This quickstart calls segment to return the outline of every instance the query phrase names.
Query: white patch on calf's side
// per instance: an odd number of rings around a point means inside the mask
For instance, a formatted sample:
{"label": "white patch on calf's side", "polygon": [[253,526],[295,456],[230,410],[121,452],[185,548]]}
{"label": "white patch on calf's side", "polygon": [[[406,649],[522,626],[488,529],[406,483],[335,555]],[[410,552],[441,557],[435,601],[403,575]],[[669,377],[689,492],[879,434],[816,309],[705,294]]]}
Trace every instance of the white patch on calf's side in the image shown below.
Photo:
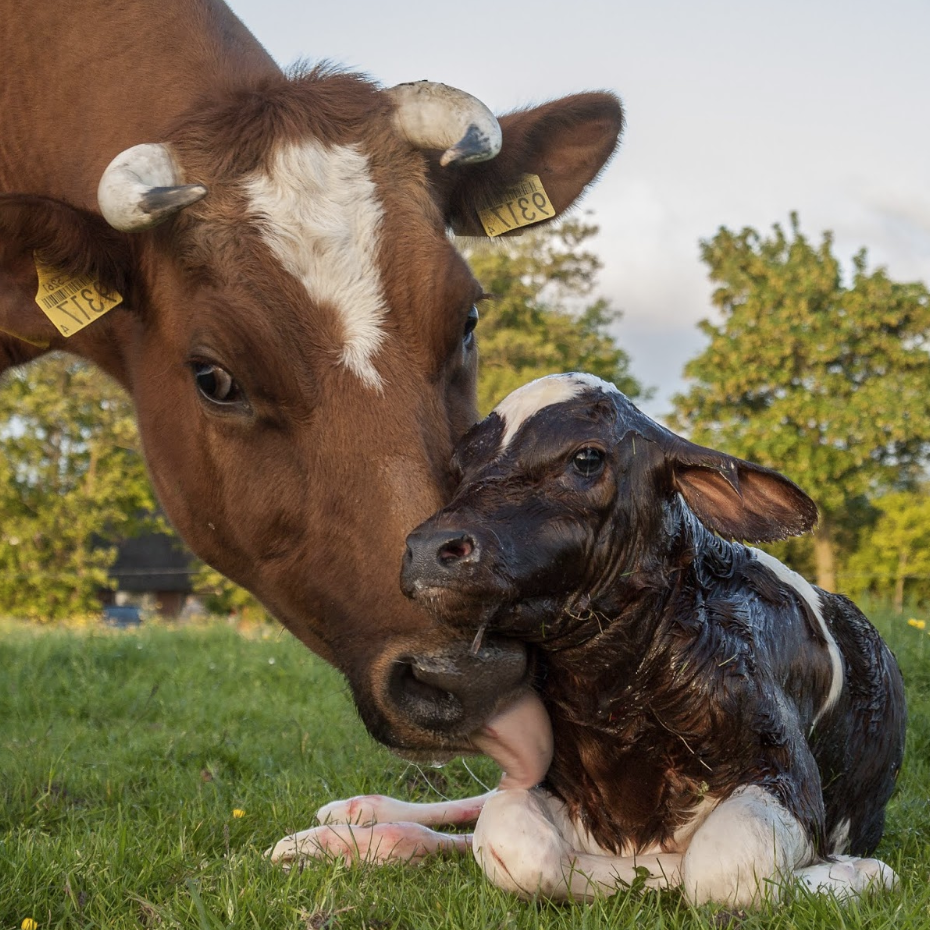
{"label": "white patch on calf's side", "polygon": [[354,146],[328,146],[314,140],[281,145],[274,154],[269,172],[258,171],[243,183],[249,199],[249,213],[255,218],[263,240],[285,269],[302,283],[314,303],[326,303],[337,312],[343,328],[342,362],[368,385],[380,391],[383,382],[372,361],[384,339],[383,322],[387,311],[378,262],[383,209],[370,173],[368,159]]}
{"label": "white patch on calf's side", "polygon": [[594,388],[606,393],[618,394],[619,390],[612,384],[590,374],[576,372],[550,375],[537,379],[513,391],[497,405],[493,412],[500,416],[504,423],[505,428],[501,443],[501,452],[505,449],[515,434],[528,419],[541,410],[546,407],[573,399],[586,390]]}
{"label": "white patch on calf's side", "polygon": [[756,559],[770,569],[780,581],[793,588],[809,606],[815,617],[825,639],[833,671],[833,677],[829,691],[822,706],[813,719],[812,726],[816,725],[823,715],[835,705],[842,692],[844,681],[842,658],[836,642],[827,625],[822,613],[820,595],[808,581],[767,553],[757,549],[750,549]]}

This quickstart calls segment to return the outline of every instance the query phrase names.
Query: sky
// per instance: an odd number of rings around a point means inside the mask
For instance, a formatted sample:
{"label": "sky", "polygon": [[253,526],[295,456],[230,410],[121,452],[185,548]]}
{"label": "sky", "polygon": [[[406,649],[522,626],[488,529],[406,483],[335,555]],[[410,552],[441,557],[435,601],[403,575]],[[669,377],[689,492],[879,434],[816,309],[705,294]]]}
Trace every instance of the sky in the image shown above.
{"label": "sky", "polygon": [[499,113],[582,90],[609,89],[621,95],[628,122],[619,153],[582,203],[602,230],[593,246],[604,262],[599,291],[624,315],[613,334],[631,357],[633,373],[656,393],[643,407],[657,417],[670,410],[672,394],[683,389],[682,366],[706,345],[695,324],[713,315],[706,269],[699,258],[699,241],[712,237],[720,226],[767,231],[797,210],[803,233],[817,242],[825,229],[835,232],[835,253],[847,268],[854,253],[866,246],[871,267],[885,266],[894,280],[930,280],[930,0],[781,0],[774,2],[703,0],[566,0],[475,0],[463,4],[346,0],[315,4],[305,0],[232,0],[231,7],[281,65],[327,60],[359,70],[387,86],[420,78],[440,81],[469,91]]}

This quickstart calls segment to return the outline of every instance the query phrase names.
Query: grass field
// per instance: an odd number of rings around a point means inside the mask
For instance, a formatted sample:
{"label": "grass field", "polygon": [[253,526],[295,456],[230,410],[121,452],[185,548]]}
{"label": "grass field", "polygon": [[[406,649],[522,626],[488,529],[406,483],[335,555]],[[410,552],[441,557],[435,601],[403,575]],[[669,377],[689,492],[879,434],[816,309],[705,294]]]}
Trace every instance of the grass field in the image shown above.
{"label": "grass field", "polygon": [[285,634],[245,638],[226,626],[71,631],[0,625],[0,930],[19,928],[27,917],[46,928],[275,928],[457,928],[719,928],[930,927],[930,750],[930,634],[898,619],[878,623],[903,666],[908,683],[911,720],[906,763],[879,855],[902,875],[900,890],[848,906],[800,895],[786,906],[737,915],[715,907],[690,908],[677,893],[621,893],[588,906],[521,902],[489,886],[471,859],[440,861],[415,868],[351,869],[326,861],[286,873],[265,861],[262,851],[288,832],[310,826],[315,808],[336,797],[374,791],[420,800],[474,793],[497,777],[486,759],[422,770],[389,755],[370,740],[356,717],[341,679]]}

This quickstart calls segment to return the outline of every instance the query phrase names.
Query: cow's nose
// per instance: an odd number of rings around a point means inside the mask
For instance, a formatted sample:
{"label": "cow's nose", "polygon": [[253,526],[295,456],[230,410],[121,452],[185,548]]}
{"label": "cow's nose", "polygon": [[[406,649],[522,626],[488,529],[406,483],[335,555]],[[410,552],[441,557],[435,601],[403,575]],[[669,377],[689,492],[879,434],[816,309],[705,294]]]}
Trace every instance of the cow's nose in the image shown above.
{"label": "cow's nose", "polygon": [[401,576],[402,589],[407,596],[414,596],[416,592],[425,588],[443,586],[468,566],[474,566],[480,559],[480,546],[474,535],[464,530],[423,528],[416,530],[408,536]]}

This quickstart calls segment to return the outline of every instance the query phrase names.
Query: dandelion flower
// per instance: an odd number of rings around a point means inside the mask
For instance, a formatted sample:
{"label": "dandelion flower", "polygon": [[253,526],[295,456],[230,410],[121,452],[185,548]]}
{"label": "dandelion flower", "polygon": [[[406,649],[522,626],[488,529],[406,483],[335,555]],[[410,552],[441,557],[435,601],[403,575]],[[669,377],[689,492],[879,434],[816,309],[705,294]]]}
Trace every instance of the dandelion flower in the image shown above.
{"label": "dandelion flower", "polygon": [[237,808],[232,811],[233,818],[239,819],[244,817],[246,812],[242,809]]}
{"label": "dandelion flower", "polygon": [[926,625],[926,621],[912,618],[907,621],[909,625],[917,629],[921,630],[925,629]]}
{"label": "dandelion flower", "polygon": [[34,919],[27,917],[22,921],[21,926],[21,930],[37,930],[38,924]]}

